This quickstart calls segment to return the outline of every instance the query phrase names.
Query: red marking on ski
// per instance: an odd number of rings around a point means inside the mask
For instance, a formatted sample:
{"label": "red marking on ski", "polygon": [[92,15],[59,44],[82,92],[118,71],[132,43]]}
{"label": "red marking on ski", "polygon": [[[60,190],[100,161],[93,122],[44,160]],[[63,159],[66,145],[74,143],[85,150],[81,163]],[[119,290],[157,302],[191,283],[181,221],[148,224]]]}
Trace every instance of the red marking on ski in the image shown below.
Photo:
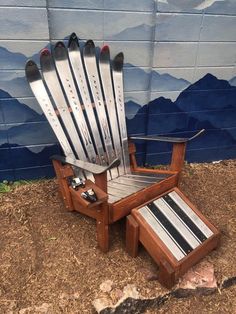
{"label": "red marking on ski", "polygon": [[110,46],[106,45],[102,47],[101,52],[102,53],[109,53],[109,47]]}
{"label": "red marking on ski", "polygon": [[44,48],[43,48],[40,53],[40,56],[49,56],[51,54],[49,50],[50,49]]}

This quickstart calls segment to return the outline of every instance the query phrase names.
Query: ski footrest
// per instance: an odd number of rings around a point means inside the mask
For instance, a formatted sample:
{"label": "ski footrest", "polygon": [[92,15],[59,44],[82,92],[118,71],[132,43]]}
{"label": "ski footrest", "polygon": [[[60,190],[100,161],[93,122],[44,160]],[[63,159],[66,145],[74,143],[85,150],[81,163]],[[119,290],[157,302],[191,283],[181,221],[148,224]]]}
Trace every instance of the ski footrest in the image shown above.
{"label": "ski footrest", "polygon": [[134,208],[131,213],[127,218],[126,231],[126,249],[129,254],[134,257],[138,255],[138,244],[141,243],[159,266],[159,282],[168,288],[173,286],[179,277],[183,275],[187,270],[205,256],[218,245],[220,237],[220,233],[196,208],[178,188],[174,188],[155,199],[137,208]]}

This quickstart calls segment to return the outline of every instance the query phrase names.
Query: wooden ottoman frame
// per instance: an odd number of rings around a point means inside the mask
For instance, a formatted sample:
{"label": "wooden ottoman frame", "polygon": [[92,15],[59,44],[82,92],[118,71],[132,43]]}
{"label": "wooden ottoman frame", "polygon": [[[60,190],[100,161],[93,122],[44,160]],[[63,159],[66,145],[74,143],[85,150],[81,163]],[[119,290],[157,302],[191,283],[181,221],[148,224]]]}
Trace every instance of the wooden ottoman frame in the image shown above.
{"label": "wooden ottoman frame", "polygon": [[144,206],[156,200],[148,201],[143,205],[133,209],[131,213],[127,218],[126,229],[126,250],[132,257],[136,257],[138,253],[138,246],[140,241],[144,247],[152,257],[159,267],[159,279],[160,283],[168,288],[172,287],[180,276],[181,276],[192,266],[205,256],[211,251],[219,245],[220,233],[199,211],[178,188],[174,188],[162,194],[157,198],[159,199],[173,191],[177,193],[181,198],[210,230],[211,231],[211,235],[185,256],[179,260],[175,257],[165,243],[160,238],[144,217],[140,214],[140,209],[146,207]]}

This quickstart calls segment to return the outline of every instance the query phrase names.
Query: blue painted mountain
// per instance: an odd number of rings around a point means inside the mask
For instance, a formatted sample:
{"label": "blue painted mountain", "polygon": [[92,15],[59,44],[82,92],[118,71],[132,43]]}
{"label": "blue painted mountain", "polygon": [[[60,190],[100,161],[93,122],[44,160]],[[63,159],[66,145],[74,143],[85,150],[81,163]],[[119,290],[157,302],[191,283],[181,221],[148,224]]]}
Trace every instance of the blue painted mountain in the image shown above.
{"label": "blue painted mountain", "polygon": [[191,83],[184,79],[178,79],[174,77],[167,73],[163,74],[160,74],[156,71],[152,71],[152,75],[151,88],[153,91],[180,91],[190,85],[190,84]]}
{"label": "blue painted mountain", "polygon": [[139,39],[145,40],[149,40],[151,39],[151,35],[154,27],[146,24],[142,24],[135,27],[129,27],[125,29],[118,33],[112,34],[111,32],[110,34],[106,36],[107,38],[105,39],[127,40],[129,39],[134,40],[141,40]]}
{"label": "blue painted mountain", "polygon": [[233,0],[221,0],[223,1],[217,0],[187,0],[189,1],[183,0],[160,0],[158,3],[158,10],[168,12],[195,12],[197,13],[204,10],[207,12],[221,14],[229,14],[235,12],[235,1]]}
{"label": "blue painted mountain", "polygon": [[20,53],[14,53],[3,47],[0,47],[0,68],[3,69],[5,68],[5,64],[9,64],[10,63],[13,69],[18,69],[22,68],[22,64],[25,64],[27,60],[27,58],[24,54]]}
{"label": "blue painted mountain", "polygon": [[[2,46],[2,48],[0,45],[0,69],[15,69],[19,70],[20,69],[24,69],[26,61],[29,59],[32,59],[39,64],[39,53],[40,49],[44,48],[49,48],[50,44],[48,44],[44,46],[46,47],[41,46],[41,48],[39,48],[39,51],[30,56],[29,57],[24,54],[19,52],[15,52],[11,51],[6,48]],[[38,44],[35,48],[35,51],[37,51]],[[32,46],[30,48],[32,51]],[[24,48],[27,49],[27,48],[28,47]]]}
{"label": "blue painted mountain", "polygon": [[148,89],[149,81],[151,77],[151,91],[180,91],[188,87],[191,83],[184,79],[180,78],[180,79],[176,78],[171,75],[167,73],[161,74],[154,70],[150,71],[137,67],[135,67],[131,64],[127,63],[125,64],[124,73],[125,87],[126,91],[139,90],[144,90],[144,85]]}
{"label": "blue painted mountain", "polygon": [[[129,100],[131,101],[127,101],[125,104],[125,110],[126,116],[131,116],[133,117],[137,112],[141,110],[142,107],[138,104],[133,101]],[[145,105],[144,107],[146,107]],[[129,117],[128,118],[129,120]]]}
{"label": "blue painted mountain", "polygon": [[45,177],[52,177],[55,175],[53,169],[50,159],[50,156],[57,154],[61,154],[61,150],[59,146],[55,144],[46,146],[36,153],[34,152],[34,148],[29,149],[26,147],[22,147],[16,146],[10,149],[0,149],[1,156],[0,163],[0,182],[4,180],[35,179]]}
{"label": "blue painted mountain", "polygon": [[[3,117],[2,122],[8,123],[29,122],[45,121],[45,118],[43,114],[39,114],[34,110],[10,95],[10,94],[2,90],[0,90],[0,94],[3,99],[0,103],[0,112],[4,113],[3,114]],[[0,118],[0,123],[1,121],[1,116]]]}
{"label": "blue painted mountain", "polygon": [[216,1],[210,6],[206,9],[206,13],[223,14],[235,14],[236,12],[236,4],[235,0],[225,0],[219,1],[220,0]]}
{"label": "blue painted mountain", "polygon": [[24,71],[20,72],[18,77],[15,77],[19,74],[12,72],[0,72],[0,98],[4,98],[4,92],[10,93],[11,97],[24,97],[33,96],[32,92],[26,79],[24,75]]}
{"label": "blue painted mountain", "polygon": [[6,132],[9,145],[8,143],[9,147],[21,146],[40,145],[44,146],[44,145],[57,143],[57,140],[48,122],[46,120],[41,122],[26,123],[18,124],[14,124],[6,125],[6,129],[1,131],[1,135],[4,139]]}
{"label": "blue painted mountain", "polygon": [[[162,134],[180,136],[191,136],[194,131],[204,128],[207,130],[206,135],[192,142],[189,146],[190,149],[196,150],[194,154],[195,161],[203,161],[201,156],[202,150],[211,149],[210,152],[214,151],[214,154],[208,156],[206,160],[216,160],[214,156],[216,147],[221,151],[221,147],[229,147],[228,153],[227,158],[236,158],[236,150],[231,149],[230,147],[236,147],[236,88],[231,86],[227,81],[218,79],[209,73],[207,75],[181,92],[175,102],[163,97],[160,97],[152,101],[146,106],[141,107],[134,118],[127,121],[128,130],[130,134]],[[146,154],[152,156],[158,154],[163,157],[163,153],[170,151],[170,145],[162,143],[157,145],[155,142],[148,142],[146,149]],[[146,162],[151,163],[151,159],[146,158]],[[193,161],[191,154],[188,159]],[[143,113],[148,112],[148,117],[149,118]]]}
{"label": "blue painted mountain", "polygon": [[236,86],[236,77],[233,77],[229,82],[230,85],[235,86]]}

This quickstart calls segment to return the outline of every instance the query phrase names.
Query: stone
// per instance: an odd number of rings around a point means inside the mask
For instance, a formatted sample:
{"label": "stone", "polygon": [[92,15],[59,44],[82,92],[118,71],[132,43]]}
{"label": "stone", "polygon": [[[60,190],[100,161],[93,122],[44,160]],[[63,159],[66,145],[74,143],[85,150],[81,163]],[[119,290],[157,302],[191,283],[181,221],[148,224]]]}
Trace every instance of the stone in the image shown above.
{"label": "stone", "polygon": [[112,299],[108,296],[103,296],[94,300],[93,301],[92,303],[97,313],[100,313],[108,309],[108,307],[112,311],[116,309],[118,307],[126,300],[136,300],[140,298],[142,298],[141,297],[135,285],[129,284],[123,288],[123,291],[122,296],[115,305],[112,303]]}
{"label": "stone", "polygon": [[176,297],[183,297],[188,296],[193,294],[204,295],[213,293],[217,288],[217,282],[214,273],[214,268],[212,264],[208,262],[202,262],[193,267],[180,279],[176,289],[174,293]]}
{"label": "stone", "polygon": [[33,314],[31,313],[38,314],[52,314],[53,312],[52,313],[52,308],[51,304],[47,303],[43,303],[42,305],[29,307],[21,309],[19,312],[19,314]]}
{"label": "stone", "polygon": [[142,268],[139,269],[140,272],[144,274],[144,276],[147,281],[151,281],[158,280],[158,270],[156,269],[151,269],[142,267]]}
{"label": "stone", "polygon": [[109,292],[112,290],[113,282],[111,280],[108,280],[104,281],[104,282],[100,284],[100,290],[103,292]]}

